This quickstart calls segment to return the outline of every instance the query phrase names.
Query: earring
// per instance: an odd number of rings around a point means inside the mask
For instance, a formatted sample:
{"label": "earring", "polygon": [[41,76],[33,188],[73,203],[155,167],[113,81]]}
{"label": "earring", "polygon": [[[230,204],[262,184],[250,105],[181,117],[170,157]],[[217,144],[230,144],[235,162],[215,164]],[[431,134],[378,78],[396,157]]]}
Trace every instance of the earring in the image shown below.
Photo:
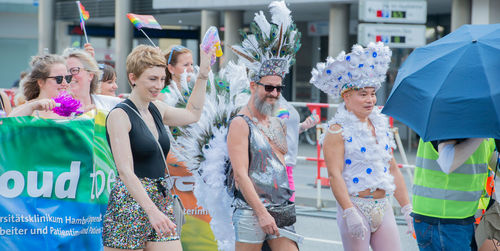
{"label": "earring", "polygon": [[132,86],[135,87],[137,85],[134,83],[132,83]]}

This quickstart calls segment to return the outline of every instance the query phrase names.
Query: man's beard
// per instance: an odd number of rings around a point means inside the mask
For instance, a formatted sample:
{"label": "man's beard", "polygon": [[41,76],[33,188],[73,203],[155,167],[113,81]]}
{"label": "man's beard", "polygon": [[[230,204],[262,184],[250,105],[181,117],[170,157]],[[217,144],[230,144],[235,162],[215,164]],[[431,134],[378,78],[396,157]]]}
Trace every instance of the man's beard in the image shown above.
{"label": "man's beard", "polygon": [[266,116],[272,116],[277,113],[276,112],[277,106],[277,102],[273,103],[275,104],[270,104],[266,102],[265,101],[266,98],[268,98],[267,96],[261,99],[257,94],[256,94],[253,99],[255,108],[256,108],[259,113]]}

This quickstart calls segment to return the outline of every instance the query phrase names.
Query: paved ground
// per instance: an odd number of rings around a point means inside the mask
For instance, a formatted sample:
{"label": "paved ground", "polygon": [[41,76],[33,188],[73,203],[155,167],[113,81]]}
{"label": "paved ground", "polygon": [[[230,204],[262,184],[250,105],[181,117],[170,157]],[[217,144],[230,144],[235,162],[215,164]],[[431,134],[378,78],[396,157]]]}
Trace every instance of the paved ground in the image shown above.
{"label": "paved ground", "polygon": [[[303,160],[299,160],[294,170],[294,176],[296,187],[296,196],[297,212],[298,216],[296,226],[297,232],[303,235],[305,238],[304,242],[300,245],[300,249],[304,251],[331,250],[343,250],[341,240],[336,221],[336,204],[335,199],[329,187],[322,187],[320,191],[321,204],[321,208],[317,208],[318,189],[314,186],[317,172],[316,163]],[[418,250],[416,242],[412,237],[406,235],[406,224],[399,214],[399,208],[397,203],[394,199],[393,204],[396,215],[402,248],[402,250],[409,251]],[[316,147],[306,144],[299,145],[299,156],[316,157]],[[402,171],[405,178],[408,189],[412,186],[409,172],[403,167]],[[406,154],[410,164],[415,164],[415,151]],[[398,163],[403,162],[399,152],[395,152],[395,157]],[[322,168],[321,173],[321,177],[327,177],[326,169]],[[414,172],[410,169],[411,173]]]}

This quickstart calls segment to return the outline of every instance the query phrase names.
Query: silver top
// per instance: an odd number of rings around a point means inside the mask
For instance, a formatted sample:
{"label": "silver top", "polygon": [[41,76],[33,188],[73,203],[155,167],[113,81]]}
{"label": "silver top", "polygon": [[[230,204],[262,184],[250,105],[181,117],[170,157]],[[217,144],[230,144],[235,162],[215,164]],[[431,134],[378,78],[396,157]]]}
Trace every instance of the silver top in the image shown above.
{"label": "silver top", "polygon": [[[273,151],[267,139],[249,118],[245,116],[243,116],[249,126],[249,163],[248,174],[261,201],[265,207],[274,206],[283,204],[291,198],[293,191],[289,187],[288,178],[285,165],[281,162],[277,156]],[[241,208],[252,209],[245,201],[237,197],[236,196],[233,205],[236,208]],[[273,117],[269,119],[277,119],[279,118]]]}

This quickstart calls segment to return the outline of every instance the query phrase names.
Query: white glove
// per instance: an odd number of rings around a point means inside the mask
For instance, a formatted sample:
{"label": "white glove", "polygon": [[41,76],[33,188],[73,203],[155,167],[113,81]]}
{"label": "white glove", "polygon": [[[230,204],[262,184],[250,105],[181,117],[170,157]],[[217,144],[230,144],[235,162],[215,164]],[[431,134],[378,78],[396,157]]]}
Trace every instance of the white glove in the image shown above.
{"label": "white glove", "polygon": [[406,220],[408,227],[407,234],[411,234],[414,232],[413,219],[413,217],[409,215],[412,211],[412,206],[410,202],[409,204],[408,204],[401,208],[401,212],[403,215],[405,220]]}
{"label": "white glove", "polygon": [[364,225],[363,222],[361,215],[358,212],[354,207],[350,207],[350,208],[345,209],[343,213],[343,218],[345,218],[346,223],[348,230],[348,231],[352,236],[353,237],[364,240],[365,234],[368,230]]}

